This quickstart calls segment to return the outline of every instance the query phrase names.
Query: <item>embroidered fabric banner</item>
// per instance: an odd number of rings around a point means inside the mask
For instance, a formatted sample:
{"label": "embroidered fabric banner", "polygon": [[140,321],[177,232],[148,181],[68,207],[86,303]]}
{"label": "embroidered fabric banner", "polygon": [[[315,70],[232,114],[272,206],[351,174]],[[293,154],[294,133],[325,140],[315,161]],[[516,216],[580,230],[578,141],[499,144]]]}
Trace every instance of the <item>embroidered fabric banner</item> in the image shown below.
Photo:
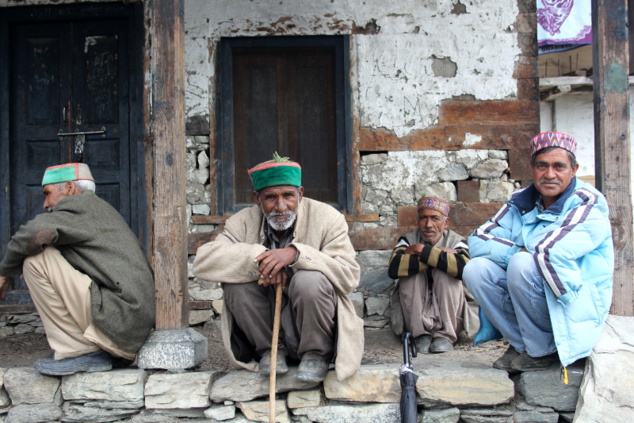
{"label": "embroidered fabric banner", "polygon": [[538,48],[540,54],[565,51],[584,45],[592,43],[591,0],[537,0]]}

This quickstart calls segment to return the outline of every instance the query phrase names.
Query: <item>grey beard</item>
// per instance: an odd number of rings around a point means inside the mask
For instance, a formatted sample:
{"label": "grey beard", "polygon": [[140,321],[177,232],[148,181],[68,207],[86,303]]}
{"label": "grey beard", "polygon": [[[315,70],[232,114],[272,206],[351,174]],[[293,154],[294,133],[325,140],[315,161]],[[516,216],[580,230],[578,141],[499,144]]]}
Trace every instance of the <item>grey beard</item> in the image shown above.
{"label": "grey beard", "polygon": [[[284,231],[288,229],[292,226],[295,221],[297,214],[289,210],[284,212],[272,212],[267,215],[265,214],[267,221],[272,228],[277,231]],[[276,216],[292,216],[285,224],[280,224],[273,218]]]}

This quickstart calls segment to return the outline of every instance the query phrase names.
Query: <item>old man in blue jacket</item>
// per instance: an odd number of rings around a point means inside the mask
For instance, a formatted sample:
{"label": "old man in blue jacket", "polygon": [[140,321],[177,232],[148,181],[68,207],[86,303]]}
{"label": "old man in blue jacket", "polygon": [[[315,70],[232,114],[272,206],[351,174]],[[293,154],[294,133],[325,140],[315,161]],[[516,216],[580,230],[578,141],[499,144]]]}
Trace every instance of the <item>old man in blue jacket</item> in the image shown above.
{"label": "old man in blue jacket", "polygon": [[577,142],[572,136],[556,132],[544,132],[530,140],[533,184],[515,193],[497,213],[468,238],[471,260],[464,269],[463,280],[476,298],[486,316],[510,344],[508,350],[494,363],[494,367],[510,371],[529,371],[540,370],[561,363],[564,367],[589,354],[599,338],[611,304],[614,261],[612,236],[606,200],[594,187],[575,178],[578,167],[575,156]]}

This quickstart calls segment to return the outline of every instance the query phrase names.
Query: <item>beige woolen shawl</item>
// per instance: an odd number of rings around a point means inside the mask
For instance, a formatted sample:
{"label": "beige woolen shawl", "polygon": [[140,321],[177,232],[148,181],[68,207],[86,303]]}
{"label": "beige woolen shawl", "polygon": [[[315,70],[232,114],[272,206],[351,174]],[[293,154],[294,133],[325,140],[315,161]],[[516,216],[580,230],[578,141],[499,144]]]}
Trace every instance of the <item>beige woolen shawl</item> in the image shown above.
{"label": "beige woolen shawl", "polygon": [[[348,226],[343,215],[331,206],[305,197],[299,205],[295,230],[291,243],[299,252],[299,259],[290,267],[294,270],[310,270],[322,272],[333,285],[338,295],[337,312],[337,347],[335,364],[337,379],[341,381],[355,374],[360,366],[364,344],[363,321],[357,316],[352,303],[347,296],[359,285],[360,269],[355,260],[355,252],[348,236]],[[255,257],[265,251],[263,227],[265,219],[258,205],[240,211],[226,221],[224,230],[215,240],[200,247],[195,258],[193,270],[197,277],[205,280],[226,283],[242,283],[255,281],[259,278],[258,266],[253,261]],[[248,363],[238,361],[232,352],[230,338],[233,321],[232,314],[223,306],[221,326],[223,341],[231,362],[235,366],[257,371],[259,364],[253,361]]]}

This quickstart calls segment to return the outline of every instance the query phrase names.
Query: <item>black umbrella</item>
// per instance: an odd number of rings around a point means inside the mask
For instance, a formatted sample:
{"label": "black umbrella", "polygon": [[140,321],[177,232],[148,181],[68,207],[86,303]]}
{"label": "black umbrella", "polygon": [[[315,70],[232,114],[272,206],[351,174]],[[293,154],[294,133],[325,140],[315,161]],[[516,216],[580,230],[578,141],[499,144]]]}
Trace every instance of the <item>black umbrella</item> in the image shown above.
{"label": "black umbrella", "polygon": [[411,333],[407,332],[403,336],[403,347],[404,363],[400,369],[400,381],[402,393],[400,401],[401,423],[418,423],[418,416],[416,398],[416,392],[415,387],[418,377],[414,372],[410,362],[410,349],[413,357],[417,357],[416,345],[412,341],[410,345]]}

